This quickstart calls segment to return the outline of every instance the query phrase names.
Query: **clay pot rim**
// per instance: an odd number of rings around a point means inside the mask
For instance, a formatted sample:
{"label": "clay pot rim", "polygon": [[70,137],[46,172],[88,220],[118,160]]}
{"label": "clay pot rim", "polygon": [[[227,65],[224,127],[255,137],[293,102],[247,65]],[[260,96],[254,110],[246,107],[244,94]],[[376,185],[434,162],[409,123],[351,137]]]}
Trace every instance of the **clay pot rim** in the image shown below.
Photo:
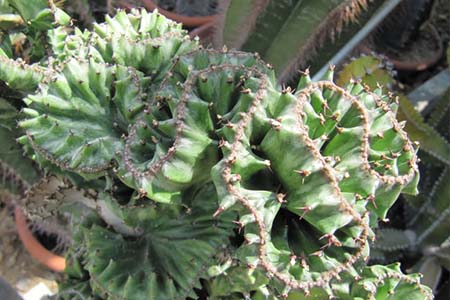
{"label": "clay pot rim", "polygon": [[48,250],[35,238],[33,234],[30,230],[25,216],[21,208],[16,205],[14,212],[15,223],[19,237],[22,243],[31,256],[44,265],[48,268],[56,272],[63,272],[65,268],[66,263],[65,258],[57,255],[53,253]]}
{"label": "clay pot rim", "polygon": [[[442,40],[439,35],[436,29],[432,24],[428,24],[431,33],[435,39],[436,44],[438,48],[433,52],[432,52],[430,56],[426,57],[419,61],[405,61],[394,58],[384,54],[382,55],[386,57],[386,59],[390,61],[396,70],[401,71],[410,72],[414,72],[423,71],[435,65],[440,60],[443,55],[444,51]],[[365,52],[369,53],[373,50],[366,46],[361,47]]]}
{"label": "clay pot rim", "polygon": [[[211,22],[215,22],[218,16],[217,14],[208,16],[187,16],[178,14],[161,8],[155,4],[153,0],[143,0],[142,3],[144,8],[150,11],[157,9],[159,13],[170,19],[183,24],[188,27],[196,27],[204,25]],[[131,7],[124,2],[120,4],[125,8],[130,9]]]}

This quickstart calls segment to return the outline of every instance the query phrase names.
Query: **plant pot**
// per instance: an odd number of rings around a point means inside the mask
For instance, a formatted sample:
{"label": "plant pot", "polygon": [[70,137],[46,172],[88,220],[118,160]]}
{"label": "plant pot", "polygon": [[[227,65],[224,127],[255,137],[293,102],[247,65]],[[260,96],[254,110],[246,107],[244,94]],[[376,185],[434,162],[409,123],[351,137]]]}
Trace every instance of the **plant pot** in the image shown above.
{"label": "plant pot", "polygon": [[198,36],[203,45],[207,45],[211,43],[212,43],[212,38],[214,33],[214,29],[215,21],[211,21],[211,22],[205,24],[194,29],[189,32],[189,36],[192,38]]}
{"label": "plant pot", "polygon": [[165,10],[159,7],[151,0],[143,0],[142,3],[145,8],[150,11],[157,9],[160,13],[168,18],[180,23],[188,27],[198,27],[215,21],[218,15],[204,16],[186,16]]}
{"label": "plant pot", "polygon": [[18,235],[24,246],[31,256],[41,263],[46,266],[50,269],[56,272],[63,272],[65,268],[65,258],[57,255],[53,253],[48,250],[35,238],[33,234],[30,230],[25,216],[22,210],[19,206],[15,206],[15,222],[17,229]]}
{"label": "plant pot", "polygon": [[[435,65],[442,58],[444,51],[443,44],[438,32],[430,23],[421,31],[417,41],[413,41],[408,48],[399,50],[402,55],[393,55],[392,53],[381,51],[377,49],[371,49],[366,46],[361,47],[363,52],[370,53],[374,50],[376,52],[381,52],[393,65],[396,70],[407,72],[414,72],[423,71]],[[425,35],[429,37],[426,40]]]}

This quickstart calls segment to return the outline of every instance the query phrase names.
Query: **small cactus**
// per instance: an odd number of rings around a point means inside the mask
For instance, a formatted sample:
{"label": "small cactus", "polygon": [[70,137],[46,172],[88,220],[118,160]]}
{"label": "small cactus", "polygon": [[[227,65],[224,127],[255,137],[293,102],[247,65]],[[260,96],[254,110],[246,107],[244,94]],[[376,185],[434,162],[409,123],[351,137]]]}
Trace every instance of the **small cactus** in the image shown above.
{"label": "small cactus", "polygon": [[358,82],[350,82],[344,89],[333,83],[333,69],[329,71],[323,81],[312,82],[306,72],[295,90],[278,86],[272,67],[253,54],[236,51],[204,49],[188,37],[181,27],[156,13],[134,10],[130,14],[120,11],[90,31],[68,33],[60,28],[50,30],[51,55],[40,73],[11,60],[0,63],[11,71],[0,73],[0,79],[8,81],[40,76],[37,91],[24,98],[26,117],[18,123],[26,133],[18,140],[34,153],[34,158],[44,167],[61,175],[76,174],[84,179],[82,187],[95,191],[85,210],[73,214],[71,221],[72,244],[67,253],[66,279],[61,283],[61,298],[72,299],[74,290],[87,299],[174,299],[197,298],[199,289],[206,291],[211,299],[302,299],[306,297],[349,299],[385,299],[390,295],[399,300],[406,294],[417,299],[432,299],[429,289],[420,284],[417,275],[403,275],[398,266],[366,266],[370,251],[368,242],[379,219],[383,219],[401,192],[415,193],[418,177],[416,148],[395,118],[397,103],[377,90],[372,92]]}

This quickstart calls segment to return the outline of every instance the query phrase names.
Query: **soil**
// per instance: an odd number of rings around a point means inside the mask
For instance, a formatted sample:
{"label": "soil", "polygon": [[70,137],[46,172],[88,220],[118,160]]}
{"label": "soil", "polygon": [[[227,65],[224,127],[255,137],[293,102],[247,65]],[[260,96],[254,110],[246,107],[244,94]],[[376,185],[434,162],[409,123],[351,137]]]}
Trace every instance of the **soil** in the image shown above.
{"label": "soil", "polygon": [[11,211],[5,207],[0,209],[0,276],[19,292],[22,296],[39,283],[44,283],[54,294],[57,290],[56,278],[61,275],[52,272],[47,269],[34,260],[23,247],[21,242],[18,237],[13,217]]}

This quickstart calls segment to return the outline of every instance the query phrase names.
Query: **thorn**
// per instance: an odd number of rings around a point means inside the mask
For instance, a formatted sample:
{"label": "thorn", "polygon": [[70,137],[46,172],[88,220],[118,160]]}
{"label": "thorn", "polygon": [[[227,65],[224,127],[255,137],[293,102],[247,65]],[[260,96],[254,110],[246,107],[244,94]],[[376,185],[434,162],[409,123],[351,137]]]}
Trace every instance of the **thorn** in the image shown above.
{"label": "thorn", "polygon": [[228,164],[233,164],[235,163],[237,158],[236,157],[235,155],[230,155],[226,161]]}
{"label": "thorn", "polygon": [[277,201],[282,204],[287,202],[286,201],[285,199],[286,195],[287,194],[280,193],[279,192],[276,196]]}
{"label": "thorn", "polygon": [[289,264],[292,266],[295,265],[297,258],[297,256],[293,253],[292,252],[290,256],[290,260]]}
{"label": "thorn", "polygon": [[321,238],[320,236],[319,240],[323,240],[321,239],[326,238],[328,240],[327,244],[326,244],[320,248],[322,249],[326,248],[332,245],[334,245],[341,248],[342,244],[333,234],[327,233],[328,234],[324,234]]}
{"label": "thorn", "polygon": [[307,271],[309,270],[309,266],[305,257],[302,254],[301,258],[301,262],[300,263],[303,268]]}
{"label": "thorn", "polygon": [[242,233],[241,232],[244,227],[244,224],[242,222],[238,221],[234,221],[232,222],[238,226],[238,233]]}
{"label": "thorn", "polygon": [[325,124],[326,120],[322,113],[319,114],[320,124],[323,126]]}
{"label": "thorn", "polygon": [[270,119],[269,122],[270,125],[274,130],[279,131],[281,128],[281,124],[280,122],[276,120]]}
{"label": "thorn", "polygon": [[147,196],[148,193],[143,189],[141,187],[138,191],[138,196],[139,198],[143,198]]}
{"label": "thorn", "polygon": [[301,74],[300,75],[304,76],[308,76],[310,75],[310,71],[309,68],[306,68],[304,71],[300,70],[297,71]]}
{"label": "thorn", "polygon": [[176,152],[176,148],[173,146],[168,149],[168,153],[174,154]]}
{"label": "thorn", "polygon": [[221,148],[225,147],[229,147],[229,144],[225,139],[221,138],[218,144],[218,147]]}
{"label": "thorn", "polygon": [[399,157],[400,155],[400,153],[392,152],[394,151],[390,150],[390,154],[393,159],[395,159]]}
{"label": "thorn", "polygon": [[396,124],[395,123],[392,129],[393,131],[397,133],[398,131],[399,133],[400,129],[398,125]]}
{"label": "thorn", "polygon": [[292,92],[292,88],[290,86],[286,86],[288,87],[282,89],[282,94],[290,94]]}
{"label": "thorn", "polygon": [[250,263],[247,263],[246,265],[247,269],[252,270],[256,268],[256,266]]}
{"label": "thorn", "polygon": [[213,217],[216,218],[226,209],[222,207],[220,207],[214,212]]}
{"label": "thorn", "polygon": [[312,211],[312,207],[310,206],[306,206],[302,207],[297,207],[299,208],[296,208],[300,210],[304,212],[300,215],[299,220],[302,220],[307,213],[311,211]]}
{"label": "thorn", "polygon": [[389,159],[383,152],[380,156],[380,159],[383,160],[388,160]]}
{"label": "thorn", "polygon": [[327,110],[330,110],[330,108],[327,101],[323,101],[322,104],[322,108],[325,113]]}
{"label": "thorn", "polygon": [[310,171],[306,170],[295,170],[293,171],[303,177],[306,177],[310,175],[311,173]]}
{"label": "thorn", "polygon": [[322,257],[324,254],[323,250],[321,249],[319,250],[314,252],[308,255],[313,256]]}
{"label": "thorn", "polygon": [[333,121],[337,121],[340,116],[340,112],[338,111],[334,113],[331,117],[331,118]]}

